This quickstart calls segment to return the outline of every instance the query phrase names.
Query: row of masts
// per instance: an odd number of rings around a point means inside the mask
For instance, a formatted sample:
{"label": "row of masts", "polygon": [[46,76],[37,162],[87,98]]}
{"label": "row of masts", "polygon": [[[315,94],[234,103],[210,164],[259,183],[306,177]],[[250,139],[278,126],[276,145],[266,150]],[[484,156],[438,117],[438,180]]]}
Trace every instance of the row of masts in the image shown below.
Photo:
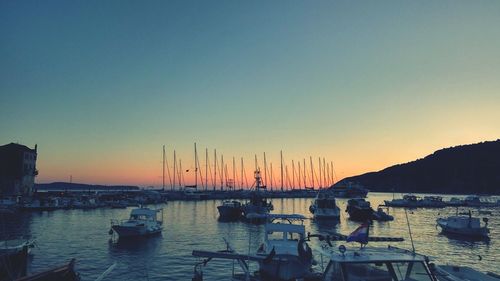
{"label": "row of masts", "polygon": [[[237,171],[236,158],[232,156],[232,169],[230,174],[227,163],[224,163],[224,157],[221,153],[219,162],[216,148],[214,152],[213,166],[210,162],[208,148],[205,149],[205,166],[202,172],[198,155],[196,143],[194,143],[194,160],[195,164],[194,173],[194,184],[190,185],[186,184],[185,174],[193,172],[191,169],[183,170],[181,159],[177,159],[176,151],[173,149],[173,163],[172,174],[166,157],[165,146],[163,146],[163,166],[162,187],[165,191],[166,185],[166,173],[168,178],[168,182],[171,190],[183,188],[197,188],[200,183],[201,189],[208,190],[230,190],[254,188],[255,182],[253,178],[249,180],[244,164],[244,160],[241,156],[239,171]],[[262,187],[272,191],[281,191],[297,189],[315,189],[316,187],[320,189],[329,187],[335,183],[336,176],[332,161],[326,162],[325,158],[318,157],[318,169],[315,169],[312,156],[309,157],[309,167],[306,166],[306,157],[299,161],[292,160],[290,165],[285,162],[283,156],[283,152],[280,150],[280,178],[277,182],[274,172],[272,163],[267,163],[266,152],[263,153],[264,175],[261,180]],[[254,171],[261,171],[256,154],[254,160]]]}

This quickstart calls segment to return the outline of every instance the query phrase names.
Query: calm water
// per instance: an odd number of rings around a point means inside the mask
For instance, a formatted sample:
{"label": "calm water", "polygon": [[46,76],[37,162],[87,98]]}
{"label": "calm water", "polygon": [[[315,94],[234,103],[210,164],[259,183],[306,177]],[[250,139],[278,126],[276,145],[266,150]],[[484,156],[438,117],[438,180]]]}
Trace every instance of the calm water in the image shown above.
{"label": "calm water", "polygon": [[[84,280],[94,280],[111,265],[116,262],[117,266],[104,280],[191,280],[194,265],[197,259],[191,256],[192,249],[219,250],[226,248],[222,238],[228,238],[239,252],[255,251],[263,240],[263,226],[249,224],[241,222],[217,222],[218,213],[216,207],[220,204],[219,200],[195,202],[172,202],[159,206],[164,208],[164,230],[163,235],[125,244],[110,242],[110,219],[126,219],[131,209],[64,210],[38,213],[26,213],[13,217],[0,217],[0,238],[14,238],[24,236],[36,238],[38,244],[31,262],[30,271],[34,272],[65,263],[72,258],[77,258],[77,269]],[[499,273],[500,263],[500,209],[491,209],[494,214],[488,215],[491,232],[489,242],[468,242],[451,239],[438,232],[435,221],[438,216],[446,216],[456,213],[455,207],[444,209],[416,209],[408,212],[411,224],[415,246],[418,252],[435,258],[438,263],[445,263],[467,265],[480,270]],[[392,245],[411,249],[405,217],[404,209],[390,209],[390,213],[396,218],[393,222],[374,222],[370,232],[374,235],[383,236],[404,237],[407,241],[390,243]],[[342,212],[341,222],[337,224],[320,224],[311,220],[305,220],[306,230],[312,233],[331,231],[348,234],[360,224],[348,220],[346,212]],[[275,213],[298,213],[310,217],[308,207],[313,199],[274,199]],[[204,271],[205,280],[228,280],[231,273],[232,261],[211,261]],[[374,207],[382,203],[384,199],[391,199],[393,194],[370,193],[368,198]],[[339,199],[338,204],[342,211],[345,210],[347,200]],[[383,246],[388,243],[370,243]],[[317,240],[310,244],[319,244]]]}

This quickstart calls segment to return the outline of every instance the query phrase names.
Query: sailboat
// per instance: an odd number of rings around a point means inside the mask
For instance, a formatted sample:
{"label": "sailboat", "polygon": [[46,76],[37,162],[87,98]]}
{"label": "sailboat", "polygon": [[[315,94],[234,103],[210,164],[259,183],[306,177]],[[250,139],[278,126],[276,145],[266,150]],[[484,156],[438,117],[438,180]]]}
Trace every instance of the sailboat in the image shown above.
{"label": "sailboat", "polygon": [[[184,188],[184,196],[186,200],[198,200],[207,199],[208,195],[200,191],[199,192],[197,188],[198,176],[197,178],[198,172],[198,157],[197,152],[196,143],[194,143],[195,159],[195,168],[194,172],[195,176],[195,181],[194,185],[186,185]],[[188,172],[189,170],[185,171]]]}

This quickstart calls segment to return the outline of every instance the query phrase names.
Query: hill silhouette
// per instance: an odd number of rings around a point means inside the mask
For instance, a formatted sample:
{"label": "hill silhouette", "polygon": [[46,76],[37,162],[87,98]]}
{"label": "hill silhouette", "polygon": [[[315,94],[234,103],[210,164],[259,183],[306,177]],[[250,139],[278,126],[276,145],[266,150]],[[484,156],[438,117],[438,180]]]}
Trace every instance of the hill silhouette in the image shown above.
{"label": "hill silhouette", "polygon": [[436,193],[479,194],[500,194],[500,138],[499,140],[466,145],[462,145],[439,150],[421,159],[406,163],[392,166],[377,172],[372,172],[343,179],[342,182],[357,182],[372,191],[382,191]]}
{"label": "hill silhouette", "polygon": [[54,182],[52,183],[41,183],[35,184],[35,189],[38,190],[50,191],[51,190],[90,190],[97,191],[95,190],[106,191],[114,191],[119,190],[124,191],[139,190],[140,188],[136,186],[112,185],[113,186],[99,185],[95,185],[78,183],[58,182]]}

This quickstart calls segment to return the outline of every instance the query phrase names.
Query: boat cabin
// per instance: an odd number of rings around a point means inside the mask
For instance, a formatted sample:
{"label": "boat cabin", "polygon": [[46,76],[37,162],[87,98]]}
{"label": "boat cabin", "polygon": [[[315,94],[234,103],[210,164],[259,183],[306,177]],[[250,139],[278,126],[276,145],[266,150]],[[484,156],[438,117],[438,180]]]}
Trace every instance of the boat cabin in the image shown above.
{"label": "boat cabin", "polygon": [[316,199],[315,202],[317,208],[324,209],[333,209],[337,208],[336,203],[335,197],[331,195],[327,194],[322,194],[320,193]]}
{"label": "boat cabin", "polygon": [[466,216],[451,216],[447,218],[446,222],[448,227],[455,228],[479,228],[481,227],[479,218],[477,218]]}
{"label": "boat cabin", "polygon": [[[304,217],[300,215],[269,215],[271,222],[265,225],[265,248],[259,250],[269,253],[274,247],[276,254],[284,254],[297,255],[297,243],[305,238],[306,236],[305,226],[303,224]],[[300,224],[293,224],[294,221],[300,221]],[[281,220],[278,222],[275,220]]]}
{"label": "boat cabin", "polygon": [[148,208],[142,208],[138,209],[133,209],[131,212],[129,220],[151,221],[157,221],[157,217],[156,215],[158,211],[159,210],[152,210]]}
{"label": "boat cabin", "polygon": [[428,263],[427,257],[405,250],[389,246],[388,248],[382,248],[364,247],[360,249],[352,250],[348,250],[343,246],[339,246],[339,252],[334,253],[330,253],[330,261],[323,275],[323,281],[423,281],[435,281],[437,280],[431,272]]}

